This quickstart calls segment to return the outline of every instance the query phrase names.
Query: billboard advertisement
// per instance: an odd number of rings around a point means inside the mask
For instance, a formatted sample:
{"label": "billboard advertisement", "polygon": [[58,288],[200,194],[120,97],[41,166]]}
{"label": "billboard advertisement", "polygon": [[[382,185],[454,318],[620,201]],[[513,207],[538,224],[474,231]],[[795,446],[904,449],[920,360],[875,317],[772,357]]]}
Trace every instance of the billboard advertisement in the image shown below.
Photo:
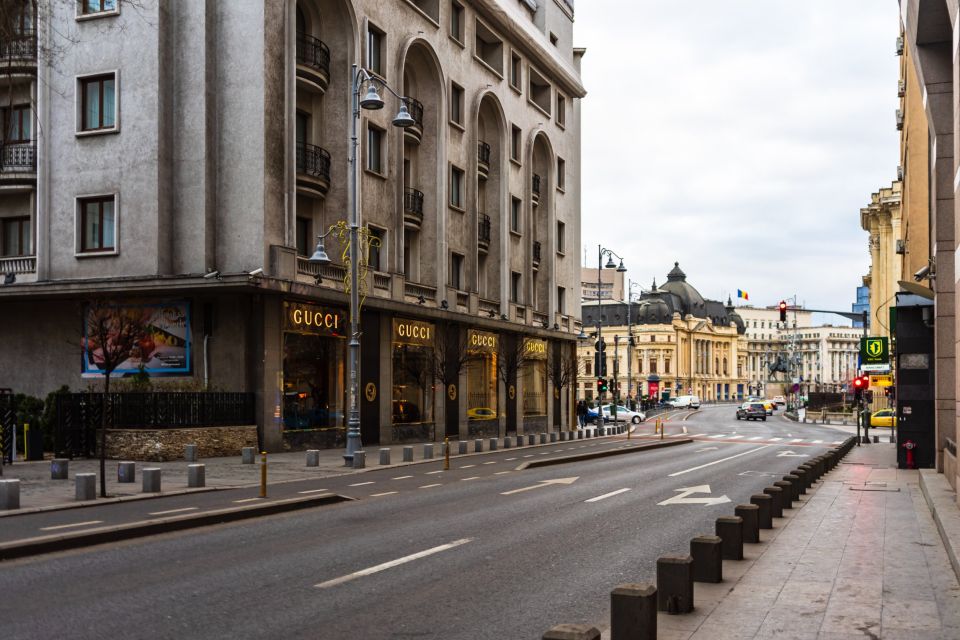
{"label": "billboard advertisement", "polygon": [[192,370],[190,320],[190,305],[185,301],[126,304],[122,303],[109,306],[85,306],[83,316],[82,359],[81,369],[82,377],[88,378],[103,377],[103,359],[102,336],[106,336],[108,345],[122,354],[122,360],[111,375],[119,377],[135,374],[142,370],[150,376],[177,376],[190,375]]}

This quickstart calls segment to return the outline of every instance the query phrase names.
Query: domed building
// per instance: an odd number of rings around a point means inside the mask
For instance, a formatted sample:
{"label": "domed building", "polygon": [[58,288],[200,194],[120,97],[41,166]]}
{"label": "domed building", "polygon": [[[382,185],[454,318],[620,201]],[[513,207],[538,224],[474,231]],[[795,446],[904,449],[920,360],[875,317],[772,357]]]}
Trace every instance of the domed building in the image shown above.
{"label": "domed building", "polygon": [[[702,401],[736,401],[746,396],[746,327],[729,298],[726,303],[706,299],[689,283],[679,264],[675,263],[663,285],[657,286],[656,281],[631,304],[621,301],[588,302],[581,306],[583,329],[589,339],[582,340],[578,348],[579,363],[578,396],[592,402],[597,400],[597,381],[600,377],[618,382],[620,401],[658,401],[681,395],[698,395]],[[605,344],[606,371],[596,371],[595,352],[598,327]],[[612,388],[604,397],[605,403],[611,399]]]}

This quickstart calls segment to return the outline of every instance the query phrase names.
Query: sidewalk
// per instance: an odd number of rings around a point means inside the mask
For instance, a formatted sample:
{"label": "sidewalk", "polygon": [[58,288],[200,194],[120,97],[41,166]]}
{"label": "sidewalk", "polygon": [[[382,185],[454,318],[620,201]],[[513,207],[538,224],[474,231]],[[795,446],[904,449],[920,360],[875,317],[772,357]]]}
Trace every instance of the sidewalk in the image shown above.
{"label": "sidewalk", "polygon": [[[724,561],[724,583],[715,584],[696,583],[695,612],[685,615],[658,614],[659,640],[718,640],[747,638],[784,640],[876,638],[895,640],[955,640],[960,637],[960,587],[924,492],[942,491],[946,481],[924,471],[922,491],[920,471],[895,469],[893,444],[872,444],[854,448],[837,468],[823,478],[814,492],[775,529],[763,532],[760,545],[744,545],[744,561]],[[940,500],[938,518],[955,523],[959,517],[955,501]],[[950,540],[955,550],[960,543],[955,530]]]}

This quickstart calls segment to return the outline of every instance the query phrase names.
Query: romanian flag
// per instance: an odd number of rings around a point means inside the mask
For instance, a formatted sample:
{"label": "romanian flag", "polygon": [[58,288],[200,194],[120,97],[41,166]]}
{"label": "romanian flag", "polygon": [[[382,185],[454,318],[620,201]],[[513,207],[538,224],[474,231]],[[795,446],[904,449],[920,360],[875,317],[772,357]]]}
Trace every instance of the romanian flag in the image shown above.
{"label": "romanian flag", "polygon": [[749,297],[747,292],[739,289],[737,291],[737,297],[745,300],[749,300]]}

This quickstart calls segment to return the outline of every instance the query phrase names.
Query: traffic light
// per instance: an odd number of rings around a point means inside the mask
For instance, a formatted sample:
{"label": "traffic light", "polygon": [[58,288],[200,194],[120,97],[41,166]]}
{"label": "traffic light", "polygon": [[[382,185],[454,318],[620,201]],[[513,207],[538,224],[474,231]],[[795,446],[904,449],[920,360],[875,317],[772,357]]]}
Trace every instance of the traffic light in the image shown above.
{"label": "traffic light", "polygon": [[612,377],[608,382],[608,387],[611,391],[615,393],[617,390],[617,383],[614,378],[613,380]]}
{"label": "traffic light", "polygon": [[605,351],[605,343],[601,337],[595,344],[595,366],[594,368],[597,376],[602,377],[607,375],[607,361]]}
{"label": "traffic light", "polygon": [[778,308],[779,306],[780,322],[786,322],[787,318],[787,303],[783,300],[779,302]]}
{"label": "traffic light", "polygon": [[597,378],[597,387],[598,393],[605,393],[608,388],[606,379],[602,378]]}
{"label": "traffic light", "polygon": [[859,376],[854,378],[852,382],[854,390],[854,394],[855,400],[859,401],[862,397],[864,391],[868,385],[869,379],[865,376]]}

